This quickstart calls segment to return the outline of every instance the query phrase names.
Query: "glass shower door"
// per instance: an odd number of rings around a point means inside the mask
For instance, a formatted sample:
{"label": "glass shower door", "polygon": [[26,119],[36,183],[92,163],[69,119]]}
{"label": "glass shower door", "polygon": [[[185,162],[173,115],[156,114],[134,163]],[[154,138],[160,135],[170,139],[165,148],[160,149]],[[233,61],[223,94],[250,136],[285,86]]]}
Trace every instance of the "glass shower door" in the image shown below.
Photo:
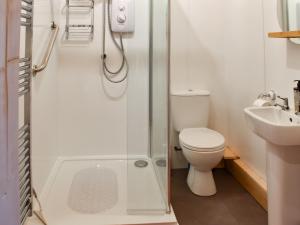
{"label": "glass shower door", "polygon": [[169,31],[169,0],[152,0],[152,20],[151,61],[150,84],[150,155],[161,191],[162,191],[162,196],[165,203],[166,210],[169,211],[169,194],[170,192],[169,187],[170,183],[169,176],[170,178],[169,145],[169,82],[169,39],[168,35]]}
{"label": "glass shower door", "polygon": [[[168,16],[169,4],[169,0],[149,0],[150,11],[148,13],[149,19],[149,23],[144,25],[149,28],[149,33],[147,46],[141,46],[147,50],[147,72],[136,74],[138,66],[145,62],[145,51],[140,50],[135,58],[133,52],[129,52],[131,64],[131,71],[129,75],[127,100],[128,104],[128,139],[127,150],[128,154],[127,177],[127,209],[129,214],[164,214],[170,211],[169,202],[169,106],[169,40],[168,36],[169,22]],[[140,35],[137,29],[134,35]]]}

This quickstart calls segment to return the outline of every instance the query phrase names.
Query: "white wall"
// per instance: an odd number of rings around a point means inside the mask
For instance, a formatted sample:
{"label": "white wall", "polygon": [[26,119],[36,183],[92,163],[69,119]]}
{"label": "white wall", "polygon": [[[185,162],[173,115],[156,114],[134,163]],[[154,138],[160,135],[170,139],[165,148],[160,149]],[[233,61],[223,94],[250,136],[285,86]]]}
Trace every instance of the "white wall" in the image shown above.
{"label": "white wall", "polygon": [[[300,64],[297,59],[300,55],[300,47],[286,40],[272,39],[267,37],[267,32],[277,31],[281,30],[280,24],[282,16],[281,14],[280,1],[263,0],[265,1],[232,1],[229,12],[231,19],[227,24],[234,24],[234,28],[227,33],[231,33],[236,30],[234,35],[236,39],[232,42],[226,42],[229,50],[225,51],[229,54],[227,58],[233,61],[230,62],[226,61],[228,77],[228,81],[234,82],[237,85],[228,85],[228,92],[231,93],[230,102],[231,102],[229,114],[230,115],[229,126],[230,137],[229,144],[231,148],[239,153],[243,160],[249,165],[262,177],[266,180],[266,152],[265,141],[250,132],[246,125],[241,112],[242,108],[250,104],[260,91],[264,89],[269,90],[274,90],[280,95],[289,97],[290,105],[294,108],[293,95],[293,80],[300,78],[299,74]],[[234,71],[227,68],[235,68]],[[234,121],[238,118],[238,124]]]}
{"label": "white wall", "polygon": [[[32,78],[32,161],[33,181],[33,185],[38,192],[40,192],[45,183],[53,165],[59,154],[58,150],[57,135],[58,130],[57,117],[57,96],[58,88],[57,77],[59,60],[58,62],[58,48],[55,46],[51,57],[47,69],[36,76]],[[50,0],[41,0],[39,1],[35,1],[34,9],[33,48],[33,64],[39,64],[45,52],[45,48],[49,42],[50,32],[50,27],[52,19]]]}
{"label": "white wall", "polygon": [[[171,89],[205,89],[211,91],[211,110],[210,125],[220,132],[227,138],[228,134],[227,106],[226,79],[224,59],[225,55],[224,48],[225,17],[225,9],[227,2],[219,1],[195,0],[175,0],[171,2],[171,85]],[[181,153],[174,152],[173,157],[173,167],[179,167],[186,166],[186,162],[183,158]]]}
{"label": "white wall", "polygon": [[[293,107],[293,79],[299,79],[300,63],[298,59],[300,55],[300,47],[286,40],[270,39],[266,36],[268,32],[281,30],[278,19],[280,10],[277,6],[277,1],[269,0],[254,0],[250,1],[232,0],[224,2],[203,0],[173,0],[172,6],[172,88],[206,88],[212,92],[212,110],[210,127],[219,131],[226,137],[228,145],[241,156],[241,158],[265,180],[266,158],[265,142],[250,131],[246,125],[243,113],[243,109],[251,104],[258,94],[264,90],[275,89],[278,94],[289,97]],[[178,154],[174,153],[175,158],[174,163],[175,167],[185,166]]]}
{"label": "white wall", "polygon": [[[294,103],[293,88],[295,85],[293,81],[300,78],[300,64],[299,60],[300,54],[300,45],[297,45],[287,40],[283,39],[274,39],[266,38],[266,73],[267,89],[272,89],[276,90],[278,94],[289,98],[292,108],[294,108]],[[265,33],[272,31],[276,32],[281,30],[280,21],[280,8],[277,8],[277,1],[265,0],[264,5],[265,18],[264,23],[265,29]]]}
{"label": "white wall", "polygon": [[[265,156],[264,141],[252,134],[244,121],[243,109],[251,104],[260,92],[265,89],[264,66],[264,49],[262,9],[261,1],[257,0],[249,1],[239,1],[233,0],[224,2],[201,0],[191,0],[187,1],[177,0],[172,3],[172,75],[173,79],[172,88],[208,89],[211,93],[211,110],[209,127],[220,132],[225,136],[227,144],[240,155],[242,159],[261,175],[265,178]],[[175,152],[175,156],[174,167],[180,167],[187,166]]]}
{"label": "white wall", "polygon": [[[102,47],[102,13],[103,1],[95,1],[95,33],[94,40],[89,43],[77,43],[65,41],[63,37],[64,33],[65,17],[64,9],[65,1],[56,0],[56,16],[62,29],[59,35],[59,58],[60,62],[58,76],[58,143],[60,155],[65,156],[96,155],[117,155],[136,154],[143,155],[147,154],[148,148],[148,80],[149,70],[148,66],[149,32],[149,0],[136,1],[136,29],[134,35],[128,36],[124,40],[126,52],[130,64],[129,84],[111,84],[104,79],[100,59]],[[107,34],[108,44],[107,48],[110,65],[114,68],[120,65],[121,61],[120,55],[113,46],[109,35]],[[75,15],[75,21],[85,24],[86,15]]]}
{"label": "white wall", "polygon": [[[41,0],[35,2],[34,21],[33,60],[34,64],[39,63],[43,56],[50,37],[50,23],[52,19],[51,11],[53,10],[55,22],[60,26],[60,32],[46,70],[33,77],[32,92],[32,123],[33,129],[32,133],[33,185],[39,193],[44,185],[57,157],[62,156],[115,155],[146,155],[148,152],[149,88],[149,0],[136,1],[136,30],[135,34],[127,38],[124,42],[130,66],[129,81],[119,85],[113,85],[107,82],[103,77],[100,58],[102,43],[102,0],[97,0],[95,10],[95,36],[93,41],[89,43],[83,43],[65,42],[64,37],[65,15],[64,0]],[[110,66],[116,67],[120,62],[120,56],[113,46],[108,35],[108,48]],[[85,22],[86,15],[80,15],[75,18],[81,23]]]}
{"label": "white wall", "polygon": [[227,92],[229,97],[227,102],[228,118],[228,131],[229,135],[228,140],[229,146],[251,167],[262,177],[265,178],[266,161],[265,142],[260,138],[253,134],[248,128],[244,118],[243,109],[248,106],[250,106],[260,93],[265,89],[264,58],[264,41],[263,18],[262,4],[261,0],[245,1],[239,1],[233,0],[228,2],[226,10],[227,14],[225,19],[226,23],[225,45],[226,45],[225,53],[226,55],[225,59],[227,82]]}

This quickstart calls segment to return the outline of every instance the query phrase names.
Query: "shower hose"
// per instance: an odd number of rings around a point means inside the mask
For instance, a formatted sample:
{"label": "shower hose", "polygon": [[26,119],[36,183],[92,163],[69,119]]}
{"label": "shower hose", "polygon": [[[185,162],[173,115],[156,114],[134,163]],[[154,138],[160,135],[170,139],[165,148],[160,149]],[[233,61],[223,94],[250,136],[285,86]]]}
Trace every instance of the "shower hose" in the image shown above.
{"label": "shower hose", "polygon": [[[117,42],[115,38],[112,30],[111,17],[111,10],[110,6],[111,4],[111,0],[107,0],[107,4],[108,22],[109,32],[113,43],[122,56],[122,62],[119,68],[115,71],[111,70],[113,69],[108,68],[107,61],[108,55],[107,57],[106,50],[106,1],[104,1],[103,10],[103,45],[102,60],[102,64],[103,72],[107,80],[113,83],[120,83],[124,81],[128,76],[129,69],[129,65],[125,53],[123,42],[123,38],[122,33],[118,34],[120,35],[120,44]],[[125,66],[126,68],[125,75],[120,79],[119,80],[113,79],[118,75],[123,71],[123,70]]]}

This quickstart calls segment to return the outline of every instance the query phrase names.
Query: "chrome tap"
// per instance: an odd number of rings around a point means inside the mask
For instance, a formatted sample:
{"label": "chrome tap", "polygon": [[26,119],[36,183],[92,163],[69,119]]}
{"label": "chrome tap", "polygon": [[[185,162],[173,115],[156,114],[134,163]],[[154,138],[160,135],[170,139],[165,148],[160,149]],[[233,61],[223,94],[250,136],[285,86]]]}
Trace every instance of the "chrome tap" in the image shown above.
{"label": "chrome tap", "polygon": [[263,99],[271,102],[273,106],[275,103],[276,99],[277,95],[276,95],[275,91],[271,90],[269,91],[265,91],[258,96],[258,99]]}
{"label": "chrome tap", "polygon": [[281,107],[282,110],[286,111],[290,109],[289,104],[289,99],[284,97],[278,96],[276,97],[280,99],[283,101],[283,104],[280,104],[276,103],[275,106],[277,106]]}

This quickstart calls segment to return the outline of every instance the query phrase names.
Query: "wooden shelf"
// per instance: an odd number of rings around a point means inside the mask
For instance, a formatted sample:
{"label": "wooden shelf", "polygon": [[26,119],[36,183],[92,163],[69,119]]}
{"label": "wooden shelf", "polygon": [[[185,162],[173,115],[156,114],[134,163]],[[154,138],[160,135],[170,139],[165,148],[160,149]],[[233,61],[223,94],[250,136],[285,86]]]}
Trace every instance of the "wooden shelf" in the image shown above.
{"label": "wooden shelf", "polygon": [[240,159],[240,157],[233,152],[229,147],[226,147],[225,150],[223,160],[214,168],[225,168],[225,160],[227,161],[229,161],[227,160],[232,161]]}
{"label": "wooden shelf", "polygon": [[290,31],[288,32],[274,32],[268,33],[268,37],[271,38],[300,38],[300,31]]}
{"label": "wooden shelf", "polygon": [[235,160],[241,158],[235,154],[229,147],[226,147],[225,150],[224,155],[224,159],[227,160]]}

